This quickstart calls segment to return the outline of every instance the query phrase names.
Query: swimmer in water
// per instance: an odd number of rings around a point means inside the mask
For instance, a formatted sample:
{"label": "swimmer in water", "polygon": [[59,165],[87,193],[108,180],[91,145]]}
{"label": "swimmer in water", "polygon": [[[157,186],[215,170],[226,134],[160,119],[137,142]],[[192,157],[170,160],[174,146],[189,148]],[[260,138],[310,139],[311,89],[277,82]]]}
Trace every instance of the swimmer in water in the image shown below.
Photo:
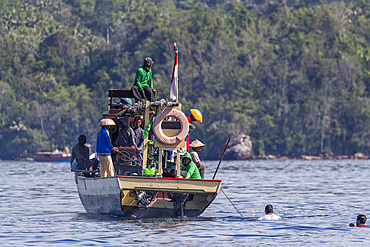
{"label": "swimmer in water", "polygon": [[266,221],[281,220],[281,217],[273,214],[274,213],[273,206],[269,204],[270,205],[266,205],[265,209],[265,213],[266,215],[255,220]]}
{"label": "swimmer in water", "polygon": [[[367,228],[367,226],[365,226],[366,220],[367,219],[365,215],[364,214],[360,214],[357,216],[356,225],[358,227],[362,227]],[[349,224],[350,227],[354,227],[355,225],[352,223]]]}

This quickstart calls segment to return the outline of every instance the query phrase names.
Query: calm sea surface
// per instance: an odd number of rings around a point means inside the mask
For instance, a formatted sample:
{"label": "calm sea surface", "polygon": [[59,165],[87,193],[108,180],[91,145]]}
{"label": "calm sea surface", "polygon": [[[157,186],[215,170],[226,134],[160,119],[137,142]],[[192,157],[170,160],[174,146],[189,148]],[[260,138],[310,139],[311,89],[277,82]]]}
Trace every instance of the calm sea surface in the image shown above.
{"label": "calm sea surface", "polygon": [[[354,221],[359,212],[370,216],[370,160],[303,161],[299,160],[279,161],[260,161],[223,161],[216,178],[223,180],[223,189],[244,216],[243,219],[221,192],[208,209],[199,218],[173,219],[153,219],[135,220],[112,216],[87,215],[79,199],[73,175],[69,170],[69,163],[47,163],[4,161],[0,163],[1,172],[0,179],[0,246],[119,246],[123,245],[134,246],[155,246],[163,244],[171,246],[269,246],[273,245],[296,246],[370,246],[370,229],[362,228],[351,228],[347,225]],[[282,221],[272,222],[250,221],[263,215],[265,204],[273,204],[276,214],[282,217]],[[206,178],[212,178],[218,161],[205,161],[206,169]]]}

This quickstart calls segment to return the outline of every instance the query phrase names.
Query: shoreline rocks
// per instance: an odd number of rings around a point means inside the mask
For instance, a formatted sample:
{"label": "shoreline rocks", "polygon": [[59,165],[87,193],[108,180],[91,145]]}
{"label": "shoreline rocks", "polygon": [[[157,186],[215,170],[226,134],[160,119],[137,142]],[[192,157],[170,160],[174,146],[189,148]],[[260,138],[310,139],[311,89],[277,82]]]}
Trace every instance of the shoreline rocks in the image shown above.
{"label": "shoreline rocks", "polygon": [[370,159],[370,156],[366,155],[362,153],[356,153],[353,155],[322,155],[318,156],[310,155],[302,155],[299,157],[291,157],[275,155],[260,155],[255,158],[255,159],[274,160],[288,160],[292,159],[311,160],[332,160],[339,159],[337,160],[346,159]]}
{"label": "shoreline rocks", "polygon": [[253,159],[254,155],[252,147],[252,143],[249,135],[241,134],[237,136],[232,138],[230,142],[229,146],[225,153],[225,159],[230,160],[234,159],[235,160],[244,160]]}
{"label": "shoreline rocks", "polygon": [[[370,159],[370,156],[359,152],[352,155],[335,155],[332,153],[328,153],[319,155],[315,155],[303,154],[299,156],[295,157],[281,156],[283,155],[265,154],[255,156],[253,150],[253,145],[249,135],[241,134],[236,136],[231,139],[228,147],[225,153],[224,160],[252,160],[256,159],[269,160],[289,160],[293,159],[310,160],[326,160],[331,159],[329,160],[337,159],[339,160],[344,159]],[[224,151],[218,150],[221,154]]]}

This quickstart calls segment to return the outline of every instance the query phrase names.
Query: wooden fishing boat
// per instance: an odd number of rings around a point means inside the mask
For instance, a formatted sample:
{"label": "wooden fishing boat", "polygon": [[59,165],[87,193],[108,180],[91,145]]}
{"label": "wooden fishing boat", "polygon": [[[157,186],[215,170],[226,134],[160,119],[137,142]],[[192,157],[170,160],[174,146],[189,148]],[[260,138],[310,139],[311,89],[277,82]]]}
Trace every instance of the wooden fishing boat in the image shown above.
{"label": "wooden fishing boat", "polygon": [[[123,215],[135,218],[187,216],[192,217],[199,216],[212,202],[218,194],[221,186],[222,180],[194,179],[184,179],[180,174],[181,170],[180,163],[180,150],[185,147],[185,139],[183,133],[187,134],[189,126],[187,120],[184,123],[184,118],[175,116],[176,114],[183,115],[180,104],[163,101],[157,102],[134,103],[130,110],[126,110],[126,115],[132,118],[143,115],[146,127],[151,126],[155,131],[153,141],[149,139],[150,134],[145,135],[141,163],[138,162],[136,157],[130,153],[130,148],[121,148],[122,153],[112,154],[116,175],[115,177],[85,177],[81,171],[76,171],[76,180],[79,196],[86,211],[93,214],[106,214]],[[112,99],[126,97],[134,99],[130,91],[126,90],[109,90],[109,107],[108,112],[102,115],[106,118],[113,118],[124,106],[115,103]],[[168,151],[174,151],[176,154],[173,161],[168,160]],[[151,124],[154,117],[157,119]],[[116,133],[110,133],[114,137]],[[112,142],[116,141],[112,138]],[[156,166],[151,168],[148,166]]]}
{"label": "wooden fishing boat", "polygon": [[95,178],[78,177],[77,184],[80,198],[83,205],[88,213],[97,214],[106,214],[123,215],[135,218],[146,218],[169,217],[183,216],[192,217],[199,216],[211,203],[216,197],[220,188],[221,180],[208,180],[186,179],[180,178],[152,177],[115,176],[117,177]]}
{"label": "wooden fishing boat", "polygon": [[[145,129],[142,153],[138,153],[134,147],[119,147],[119,153],[112,153],[116,177],[106,177],[92,176],[92,171],[76,171],[76,180],[79,196],[84,207],[88,213],[99,214],[113,214],[124,215],[135,218],[188,216],[193,217],[198,216],[211,204],[218,194],[221,186],[222,180],[192,179],[184,179],[181,173],[180,161],[181,157],[180,153],[185,149],[185,139],[189,131],[189,123],[178,102],[178,79],[177,74],[178,52],[176,42],[174,46],[175,58],[171,84],[170,98],[177,102],[170,102],[164,99],[154,102],[143,102],[139,100],[135,103],[135,98],[131,91],[111,89],[108,93],[109,106],[108,112],[103,114],[103,118],[110,118],[116,121],[116,114],[124,115],[125,120],[130,119],[144,118]],[[110,137],[114,146],[119,130],[118,125],[111,130]]]}

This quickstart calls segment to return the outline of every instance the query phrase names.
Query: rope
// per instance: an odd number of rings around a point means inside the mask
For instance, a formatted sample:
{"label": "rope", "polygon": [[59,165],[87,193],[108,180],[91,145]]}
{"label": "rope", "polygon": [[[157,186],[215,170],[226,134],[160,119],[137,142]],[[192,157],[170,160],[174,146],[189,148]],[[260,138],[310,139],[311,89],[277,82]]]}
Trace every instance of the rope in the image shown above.
{"label": "rope", "polygon": [[226,197],[234,207],[241,216],[242,217],[244,217],[241,213],[236,207],[232,201],[231,200],[226,194],[221,187],[220,189]]}
{"label": "rope", "polygon": [[138,164],[138,161],[136,161],[132,159],[124,153],[123,152],[119,152],[117,153],[122,155],[129,160],[133,162]]}

